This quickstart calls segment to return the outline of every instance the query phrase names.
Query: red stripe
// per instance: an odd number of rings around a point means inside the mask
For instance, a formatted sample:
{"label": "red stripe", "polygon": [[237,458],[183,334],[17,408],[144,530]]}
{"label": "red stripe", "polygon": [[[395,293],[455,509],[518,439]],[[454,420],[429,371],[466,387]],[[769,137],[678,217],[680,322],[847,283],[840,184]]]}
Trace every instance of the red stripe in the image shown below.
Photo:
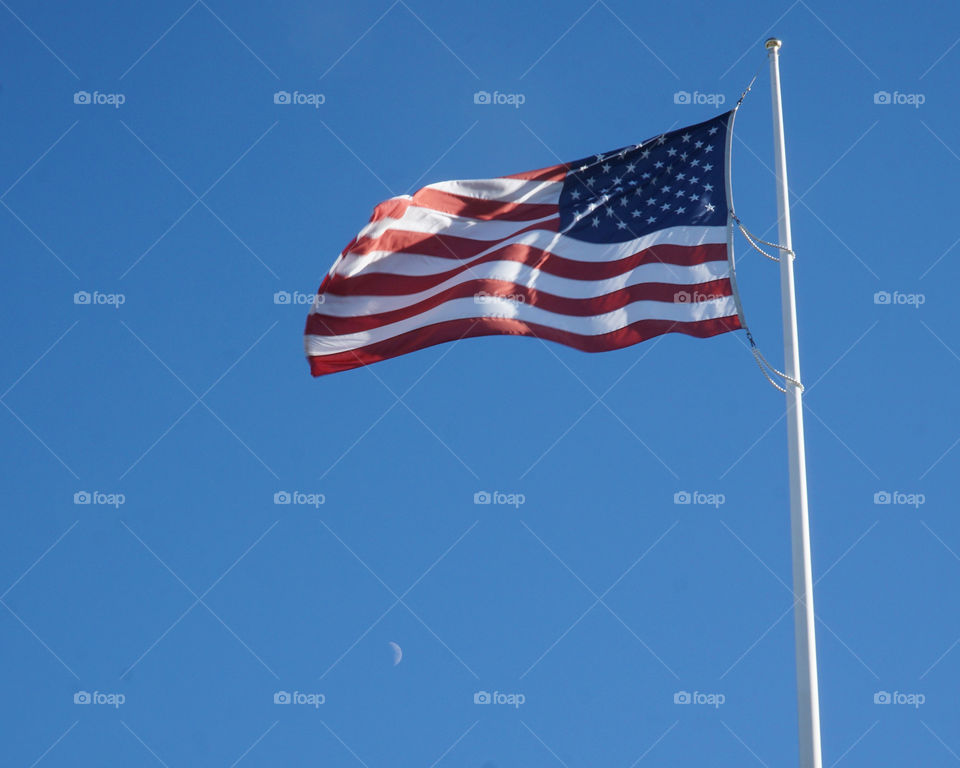
{"label": "red stripe", "polygon": [[509,261],[525,264],[552,275],[576,280],[601,280],[616,277],[643,265],[659,263],[681,266],[692,266],[709,262],[723,261],[727,260],[727,246],[723,244],[703,244],[696,246],[659,245],[617,260],[598,262],[583,262],[565,258],[532,246],[510,244],[479,258],[441,273],[417,276],[369,272],[349,277],[333,274],[323,292],[338,295],[400,295],[422,292],[481,264],[498,261]]}
{"label": "red stripe", "polygon": [[454,194],[430,188],[422,188],[414,194],[414,204],[444,213],[481,220],[528,221],[558,214],[558,204],[544,204],[522,203],[492,199],[485,199]]}
{"label": "red stripe", "polygon": [[[331,336],[365,331],[403,320],[429,310],[453,299],[474,297],[480,294],[510,298],[558,314],[583,317],[598,315],[617,310],[637,301],[656,301],[670,303],[690,303],[731,295],[732,291],[729,279],[724,278],[694,285],[682,285],[666,283],[643,283],[634,285],[599,296],[580,299],[559,296],[505,281],[484,279],[472,280],[456,285],[417,303],[386,312],[369,315],[336,316],[319,313],[308,315],[306,333],[312,335]],[[482,304],[478,304],[478,313],[483,313]]]}
{"label": "red stripe", "polygon": [[705,338],[741,328],[737,315],[727,317],[693,322],[677,322],[665,320],[641,320],[619,330],[597,336],[589,336],[561,331],[549,327],[511,319],[493,318],[450,320],[419,329],[355,350],[328,355],[308,357],[313,377],[359,367],[435,345],[464,338],[503,334],[535,337],[564,344],[588,352],[601,352],[623,348],[665,333],[674,332]]}
{"label": "red stripe", "polygon": [[569,168],[568,164],[564,163],[536,170],[503,176],[502,178],[545,181],[563,181]]}
{"label": "red stripe", "polygon": [[399,219],[413,203],[412,199],[408,197],[396,197],[384,201],[377,204],[372,212],[368,223],[372,223],[387,218]]}
{"label": "red stripe", "polygon": [[558,233],[560,220],[558,217],[521,228],[506,236],[491,240],[483,240],[439,233],[429,233],[409,231],[400,229],[390,229],[375,238],[363,237],[357,238],[344,252],[362,255],[374,251],[388,251],[460,259],[475,255],[499,243],[523,233],[538,230]]}

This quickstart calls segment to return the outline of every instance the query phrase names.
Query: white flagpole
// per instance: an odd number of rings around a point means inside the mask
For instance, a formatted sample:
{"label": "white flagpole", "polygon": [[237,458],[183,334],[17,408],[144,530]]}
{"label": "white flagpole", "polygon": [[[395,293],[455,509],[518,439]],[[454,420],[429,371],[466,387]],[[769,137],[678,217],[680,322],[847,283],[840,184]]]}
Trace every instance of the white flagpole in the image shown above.
{"label": "white flagpole", "polygon": [[779,69],[780,40],[772,38],[765,43],[770,63],[777,191],[779,240],[784,249],[780,261],[781,293],[784,341],[785,372],[793,381],[786,380],[786,415],[788,438],[792,550],[797,681],[798,689],[799,761],[800,768],[822,768],[814,612],[803,421],[800,381],[800,372],[791,229]]}

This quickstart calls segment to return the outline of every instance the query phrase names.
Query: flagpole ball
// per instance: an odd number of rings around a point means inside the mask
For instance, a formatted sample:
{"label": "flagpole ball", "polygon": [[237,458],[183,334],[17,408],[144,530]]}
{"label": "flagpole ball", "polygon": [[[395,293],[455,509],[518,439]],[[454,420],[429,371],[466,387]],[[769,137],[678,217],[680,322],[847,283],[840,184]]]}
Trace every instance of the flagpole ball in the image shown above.
{"label": "flagpole ball", "polygon": [[778,50],[782,45],[782,40],[775,38],[769,38],[765,43],[765,48],[768,50]]}

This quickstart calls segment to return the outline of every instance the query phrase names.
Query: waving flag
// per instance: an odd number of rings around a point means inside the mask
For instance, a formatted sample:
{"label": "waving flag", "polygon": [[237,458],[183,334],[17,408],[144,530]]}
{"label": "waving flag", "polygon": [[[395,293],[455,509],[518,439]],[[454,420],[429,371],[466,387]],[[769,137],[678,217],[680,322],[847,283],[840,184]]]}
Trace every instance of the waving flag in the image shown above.
{"label": "waving flag", "polygon": [[378,204],[367,225],[341,254],[321,284],[306,323],[305,347],[313,376],[350,369],[460,338],[499,334],[534,336],[593,353],[619,349],[671,331],[704,338],[741,328],[729,256],[728,192],[730,112],[699,124],[660,135],[639,144],[531,172],[489,179],[440,182]]}

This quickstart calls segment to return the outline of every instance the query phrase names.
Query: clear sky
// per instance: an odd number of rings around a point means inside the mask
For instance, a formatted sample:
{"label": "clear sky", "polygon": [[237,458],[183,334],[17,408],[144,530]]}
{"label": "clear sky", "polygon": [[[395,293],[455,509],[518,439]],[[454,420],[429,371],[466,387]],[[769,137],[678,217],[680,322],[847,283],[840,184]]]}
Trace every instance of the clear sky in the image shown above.
{"label": "clear sky", "polygon": [[[675,335],[598,356],[524,338],[477,338],[313,381],[302,353],[305,302],[378,201],[433,181],[512,174],[632,143],[727,109],[759,69],[760,74],[737,117],[733,159],[736,211],[756,233],[776,237],[766,36],[780,36],[804,380],[825,765],[955,765],[960,756],[960,525],[957,521],[959,340],[956,329],[959,15],[954,3],[701,2],[658,5],[617,0],[456,4],[420,0],[87,3],[3,1],[0,8],[0,239],[3,245],[0,447],[0,763],[12,766],[476,766],[793,765],[797,744],[784,399],[761,378],[740,332],[703,341]],[[778,268],[736,241],[746,318],[773,363],[781,361]],[[683,491],[716,503],[674,504]],[[476,505],[480,491],[514,503]],[[479,90],[501,97],[475,104]]]}

